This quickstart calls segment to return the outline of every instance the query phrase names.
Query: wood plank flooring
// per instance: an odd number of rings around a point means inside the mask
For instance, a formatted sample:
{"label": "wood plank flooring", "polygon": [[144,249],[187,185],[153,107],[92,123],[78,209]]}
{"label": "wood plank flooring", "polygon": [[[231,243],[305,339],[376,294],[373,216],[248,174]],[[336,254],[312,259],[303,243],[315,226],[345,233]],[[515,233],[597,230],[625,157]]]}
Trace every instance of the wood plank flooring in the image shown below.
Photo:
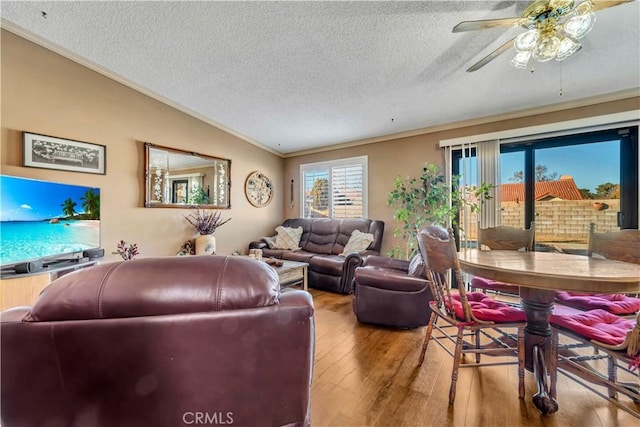
{"label": "wood plank flooring", "polygon": [[[479,427],[556,426],[640,426],[640,420],[560,374],[558,382],[558,399],[560,410],[555,414],[542,417],[531,401],[531,397],[536,391],[533,374],[526,372],[526,399],[522,400],[517,397],[517,370],[516,365],[460,369],[455,405],[449,406],[448,401],[452,362],[451,357],[437,345],[430,345],[423,366],[418,368],[417,363],[425,329],[402,330],[359,324],[356,320],[351,307],[351,296],[328,293],[312,289],[315,307],[316,337],[316,355],[311,396],[312,426],[475,426]],[[624,402],[638,411],[640,407],[628,400]]]}

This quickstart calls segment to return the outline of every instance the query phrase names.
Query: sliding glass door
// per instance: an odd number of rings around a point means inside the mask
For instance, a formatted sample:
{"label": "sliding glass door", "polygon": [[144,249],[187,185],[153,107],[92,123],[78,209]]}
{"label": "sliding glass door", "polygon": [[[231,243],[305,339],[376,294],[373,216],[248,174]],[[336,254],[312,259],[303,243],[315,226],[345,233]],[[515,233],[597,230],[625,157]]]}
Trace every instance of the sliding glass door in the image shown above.
{"label": "sliding glass door", "polygon": [[[594,223],[597,231],[610,231],[622,228],[638,228],[638,128],[634,127],[541,139],[500,144],[500,208],[495,210],[501,224],[525,229],[535,222],[537,250],[561,250],[565,252],[586,253],[589,225]],[[453,174],[461,174],[465,170],[473,170],[476,150],[467,150],[465,157],[460,150],[454,153]]]}

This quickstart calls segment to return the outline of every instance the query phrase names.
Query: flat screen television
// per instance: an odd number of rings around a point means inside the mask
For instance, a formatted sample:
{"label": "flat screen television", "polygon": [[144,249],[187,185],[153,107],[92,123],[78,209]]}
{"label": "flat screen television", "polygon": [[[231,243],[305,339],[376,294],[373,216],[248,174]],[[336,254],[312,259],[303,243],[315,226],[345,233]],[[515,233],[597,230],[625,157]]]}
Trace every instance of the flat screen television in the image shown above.
{"label": "flat screen television", "polygon": [[5,175],[0,175],[0,267],[5,271],[25,262],[42,261],[47,264],[81,257],[84,250],[100,248],[100,188],[37,180]]}

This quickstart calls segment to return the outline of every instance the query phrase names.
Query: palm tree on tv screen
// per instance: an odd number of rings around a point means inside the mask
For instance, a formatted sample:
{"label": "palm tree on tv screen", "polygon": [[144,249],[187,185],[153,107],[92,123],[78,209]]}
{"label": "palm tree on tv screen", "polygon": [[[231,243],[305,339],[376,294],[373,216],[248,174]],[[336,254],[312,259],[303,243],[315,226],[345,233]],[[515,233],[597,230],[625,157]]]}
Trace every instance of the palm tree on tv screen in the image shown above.
{"label": "palm tree on tv screen", "polygon": [[61,205],[62,209],[64,215],[69,218],[76,214],[75,208],[77,205],[76,201],[75,203],[71,198],[67,198]]}
{"label": "palm tree on tv screen", "polygon": [[82,206],[85,210],[88,215],[89,219],[99,219],[99,211],[100,203],[99,194],[95,193],[92,189],[86,191],[80,199],[82,202]]}

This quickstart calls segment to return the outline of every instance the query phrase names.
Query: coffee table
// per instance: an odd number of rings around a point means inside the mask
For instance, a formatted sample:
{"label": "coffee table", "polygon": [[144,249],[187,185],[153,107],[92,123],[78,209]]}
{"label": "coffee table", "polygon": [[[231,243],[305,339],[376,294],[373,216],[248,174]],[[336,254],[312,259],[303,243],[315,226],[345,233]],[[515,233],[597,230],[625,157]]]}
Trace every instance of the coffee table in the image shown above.
{"label": "coffee table", "polygon": [[281,287],[286,287],[296,285],[300,285],[304,291],[308,291],[307,269],[309,264],[304,262],[283,260],[283,266],[274,266],[270,265],[278,274]]}

